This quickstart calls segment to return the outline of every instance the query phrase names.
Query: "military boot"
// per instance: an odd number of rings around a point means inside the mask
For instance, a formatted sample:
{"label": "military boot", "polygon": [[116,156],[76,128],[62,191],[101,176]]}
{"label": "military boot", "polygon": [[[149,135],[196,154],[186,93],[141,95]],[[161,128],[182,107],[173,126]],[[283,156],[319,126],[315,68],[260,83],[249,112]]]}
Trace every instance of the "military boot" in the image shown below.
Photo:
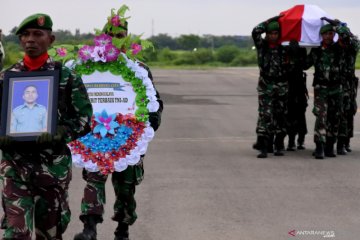
{"label": "military boot", "polygon": [[129,240],[129,233],[128,228],[129,228],[128,224],[122,223],[119,222],[114,234],[115,234],[115,236],[114,240]]}
{"label": "military boot", "polygon": [[344,139],[344,143],[345,149],[347,152],[352,152],[350,145],[350,138],[349,137],[345,137]]}
{"label": "military boot", "polygon": [[326,140],[324,152],[326,157],[336,157],[336,153],[335,155],[334,150],[335,138],[331,137],[327,137]]}
{"label": "military boot", "polygon": [[305,138],[305,134],[300,134],[298,135],[297,144],[297,149],[299,150],[303,150],[305,149],[304,142]]}
{"label": "military boot", "polygon": [[338,137],[337,146],[337,154],[340,155],[346,155],[345,142],[345,137]]}
{"label": "military boot", "polygon": [[275,138],[275,150],[274,155],[277,156],[282,156],[285,154],[283,153],[284,147],[284,142],[285,134],[277,134]]}
{"label": "military boot", "polygon": [[267,158],[268,144],[268,139],[266,137],[262,136],[259,137],[260,154],[257,155],[257,158]]}
{"label": "military boot", "polygon": [[324,150],[323,143],[321,142],[316,142],[316,147],[315,151],[313,155],[314,155],[316,159],[324,159]]}
{"label": "military boot", "polygon": [[295,134],[289,134],[288,137],[288,146],[286,150],[289,151],[295,151],[296,146],[295,145]]}
{"label": "military boot", "polygon": [[260,150],[260,142],[259,138],[262,138],[259,136],[257,136],[257,140],[256,141],[253,145],[253,147],[252,145],[253,149],[258,150]]}
{"label": "military boot", "polygon": [[98,223],[97,218],[97,216],[93,215],[86,215],[88,216],[84,216],[82,220],[84,224],[84,228],[82,232],[75,235],[74,240],[97,240],[97,235],[96,224]]}

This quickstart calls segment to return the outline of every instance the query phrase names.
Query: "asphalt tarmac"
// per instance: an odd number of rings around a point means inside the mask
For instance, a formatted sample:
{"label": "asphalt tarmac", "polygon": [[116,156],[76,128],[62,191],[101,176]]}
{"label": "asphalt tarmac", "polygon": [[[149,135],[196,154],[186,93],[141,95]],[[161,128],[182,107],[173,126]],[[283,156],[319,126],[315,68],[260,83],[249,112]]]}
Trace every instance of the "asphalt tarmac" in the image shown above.
{"label": "asphalt tarmac", "polygon": [[[138,220],[130,229],[131,240],[249,240],[327,239],[356,240],[360,235],[360,162],[359,113],[355,118],[355,135],[351,142],[353,151],[347,155],[317,160],[312,157],[314,118],[312,113],[313,97],[311,85],[312,71],[308,72],[308,87],[310,95],[307,117],[309,133],[306,137],[306,149],[293,152],[285,152],[285,156],[277,157],[271,154],[265,159],[256,158],[257,152],[251,148],[255,138],[255,130],[257,118],[257,94],[256,89],[258,73],[258,68],[226,68],[210,70],[153,70],[154,79],[165,105],[161,126],[149,146],[145,161],[145,179],[137,188],[136,192]],[[82,224],[78,219],[84,183],[81,177],[81,169],[74,168],[70,191],[71,222],[63,238],[69,240],[78,232],[82,230]],[[110,179],[107,183],[107,203],[104,223],[98,226],[98,240],[113,240],[116,223],[111,220],[114,195]]]}

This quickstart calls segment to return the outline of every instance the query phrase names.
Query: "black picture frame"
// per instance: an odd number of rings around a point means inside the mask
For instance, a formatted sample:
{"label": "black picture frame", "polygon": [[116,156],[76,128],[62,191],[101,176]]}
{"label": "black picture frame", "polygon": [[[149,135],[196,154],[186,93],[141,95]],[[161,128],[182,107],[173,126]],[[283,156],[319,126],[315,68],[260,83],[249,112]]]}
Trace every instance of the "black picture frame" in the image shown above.
{"label": "black picture frame", "polygon": [[0,136],[10,136],[13,140],[20,141],[35,141],[38,136],[45,132],[55,135],[57,124],[57,116],[58,96],[59,80],[60,74],[59,70],[49,70],[47,71],[21,72],[12,72],[8,71],[4,73],[2,96],[0,132]]}

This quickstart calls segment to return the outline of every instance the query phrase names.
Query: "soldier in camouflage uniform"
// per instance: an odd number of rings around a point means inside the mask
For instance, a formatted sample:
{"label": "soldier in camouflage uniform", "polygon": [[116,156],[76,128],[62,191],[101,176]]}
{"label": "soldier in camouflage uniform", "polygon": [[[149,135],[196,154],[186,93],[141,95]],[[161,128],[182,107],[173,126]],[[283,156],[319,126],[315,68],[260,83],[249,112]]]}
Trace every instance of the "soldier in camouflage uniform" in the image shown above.
{"label": "soldier in camouflage uniform", "polygon": [[[12,239],[31,240],[34,226],[36,239],[45,239],[49,240],[62,239],[62,235],[66,229],[70,219],[70,211],[68,203],[68,189],[72,174],[72,165],[70,151],[67,146],[67,142],[74,140],[86,134],[91,130],[89,125],[92,114],[92,107],[81,78],[77,77],[59,63],[54,61],[47,55],[47,50],[56,38],[52,33],[52,20],[47,14],[36,14],[28,17],[21,23],[16,32],[19,37],[20,43],[25,53],[24,59],[20,61],[5,71],[15,72],[46,71],[60,70],[58,94],[57,119],[57,129],[55,135],[45,132],[38,136],[36,141],[20,142],[5,136],[0,137],[0,148],[3,154],[0,167],[1,176],[3,180],[2,203],[4,211],[1,226],[4,230],[2,239]],[[3,78],[2,77],[0,83],[2,94]]]}
{"label": "soldier in camouflage uniform", "polygon": [[[252,30],[252,36],[257,50],[258,64],[260,71],[260,75],[257,88],[258,92],[258,99],[259,105],[258,110],[259,114],[256,131],[257,135],[257,142],[253,147],[260,150],[259,158],[267,158],[268,146],[273,144],[273,135],[275,135],[275,155],[279,156],[283,155],[284,143],[283,143],[286,132],[286,122],[285,117],[287,110],[287,101],[288,83],[286,77],[286,67],[287,63],[286,56],[286,49],[278,42],[279,38],[280,28],[278,21],[279,16],[277,16],[259,24]],[[264,40],[261,35],[266,32],[266,37]]]}
{"label": "soldier in camouflage uniform", "polygon": [[316,118],[314,133],[314,140],[316,147],[314,154],[316,159],[324,159],[324,152],[326,157],[335,157],[334,148],[339,129],[342,106],[343,88],[340,76],[340,58],[341,50],[339,44],[334,42],[333,40],[335,32],[332,25],[328,24],[322,27],[320,31],[322,38],[321,46],[312,49],[307,58],[306,69],[313,65],[315,69],[313,82],[314,92],[314,105],[313,112]]}
{"label": "soldier in camouflage uniform", "polygon": [[[135,193],[136,186],[142,182],[144,174],[143,162],[145,155],[142,155],[139,163],[133,166],[128,166],[123,172],[114,172],[111,174],[112,182],[115,192],[116,198],[114,206],[114,216],[111,218],[119,223],[115,232],[115,240],[129,240],[129,235],[128,228],[137,220]],[[86,182],[83,199],[82,198],[80,220],[84,223],[84,227],[83,231],[75,236],[73,240],[95,240],[97,236],[97,232],[96,225],[103,222],[104,206],[106,198],[105,193],[105,186],[108,175],[104,175],[100,172],[90,172],[84,169],[83,172],[83,178]],[[128,22],[124,19],[120,19],[120,22],[124,25],[120,25],[118,29],[114,29],[111,25],[107,24],[103,27],[103,32],[113,37],[122,38],[127,36],[127,32]],[[149,119],[151,127],[156,131],[160,125],[161,121],[161,116],[163,108],[163,103],[157,91],[157,100],[161,106],[156,113],[149,113]],[[150,80],[154,80],[149,68],[145,65],[140,63],[148,72]]]}
{"label": "soldier in camouflage uniform", "polygon": [[355,65],[357,54],[359,50],[359,41],[356,36],[353,35],[348,28],[338,21],[334,21],[336,22],[332,22],[338,30],[339,36],[339,44],[342,50],[340,60],[340,64],[342,81],[344,89],[343,104],[343,114],[341,120],[338,138],[337,147],[337,153],[340,155],[344,155],[348,152],[351,152],[350,145],[350,138],[353,137],[354,125],[354,117],[357,111],[357,105],[356,101],[358,84],[358,79],[355,75]]}

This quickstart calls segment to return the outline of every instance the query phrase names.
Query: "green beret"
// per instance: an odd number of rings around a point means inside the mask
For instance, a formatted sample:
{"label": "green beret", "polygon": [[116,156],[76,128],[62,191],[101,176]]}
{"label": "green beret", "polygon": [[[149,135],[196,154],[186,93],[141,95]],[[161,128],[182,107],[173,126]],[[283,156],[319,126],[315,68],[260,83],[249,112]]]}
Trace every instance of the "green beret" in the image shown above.
{"label": "green beret", "polygon": [[15,33],[17,35],[22,33],[25,29],[30,28],[41,29],[52,30],[52,27],[53,23],[50,17],[50,16],[47,15],[42,13],[38,13],[28,17],[21,22]]}
{"label": "green beret", "polygon": [[322,26],[320,30],[320,34],[323,34],[330,31],[334,31],[333,26],[331,24],[327,24],[323,26]]}
{"label": "green beret", "polygon": [[270,22],[268,25],[267,23],[266,30],[268,32],[274,31],[278,31],[280,30],[280,26],[278,22],[277,21],[274,21]]}

